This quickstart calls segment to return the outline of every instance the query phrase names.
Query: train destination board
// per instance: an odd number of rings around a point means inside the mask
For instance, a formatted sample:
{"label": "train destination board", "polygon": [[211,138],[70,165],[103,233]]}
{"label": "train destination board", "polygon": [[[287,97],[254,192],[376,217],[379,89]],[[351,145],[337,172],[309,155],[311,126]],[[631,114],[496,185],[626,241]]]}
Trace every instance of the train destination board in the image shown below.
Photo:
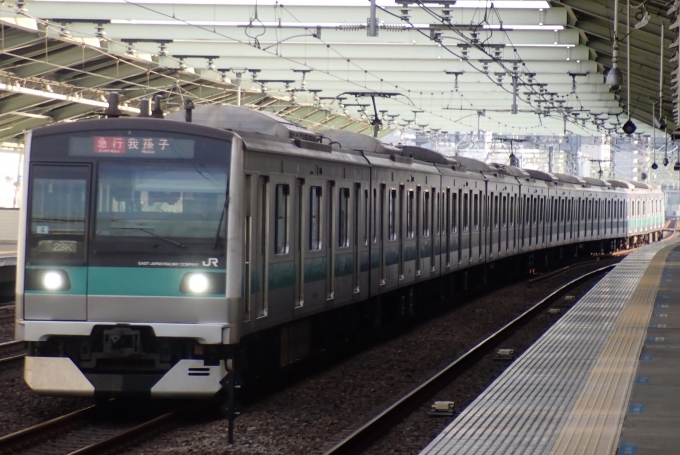
{"label": "train destination board", "polygon": [[97,135],[86,137],[72,137],[69,141],[69,156],[103,156],[137,158],[173,158],[190,159],[194,157],[195,140],[179,139],[170,137],[148,136],[102,136]]}

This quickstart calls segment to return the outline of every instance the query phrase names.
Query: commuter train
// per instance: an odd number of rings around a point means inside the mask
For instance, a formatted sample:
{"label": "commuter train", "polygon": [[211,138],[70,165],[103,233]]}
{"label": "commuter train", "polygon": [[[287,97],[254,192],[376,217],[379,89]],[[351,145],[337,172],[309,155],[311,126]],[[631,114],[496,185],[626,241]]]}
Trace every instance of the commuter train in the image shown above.
{"label": "commuter train", "polygon": [[16,339],[28,341],[24,380],[37,393],[102,397],[123,394],[139,394],[154,397],[198,397],[216,394],[226,373],[233,368],[258,371],[256,363],[283,367],[394,318],[408,317],[424,302],[425,292],[434,292],[453,281],[463,288],[497,270],[529,269],[552,255],[570,255],[613,250],[660,239],[663,226],[663,193],[643,183],[599,180],[484,163],[417,147],[394,147],[363,135],[339,131],[313,132],[269,114],[230,106],[196,106],[188,123],[179,111],[164,118],[111,118],[56,124],[27,133],[16,291]]}

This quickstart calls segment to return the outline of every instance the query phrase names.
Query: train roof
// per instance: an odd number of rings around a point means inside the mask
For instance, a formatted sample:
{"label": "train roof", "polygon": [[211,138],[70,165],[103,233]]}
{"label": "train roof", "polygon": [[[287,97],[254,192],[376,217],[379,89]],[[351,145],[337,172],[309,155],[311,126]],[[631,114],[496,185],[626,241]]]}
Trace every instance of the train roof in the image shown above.
{"label": "train roof", "polygon": [[322,130],[317,133],[323,137],[327,138],[336,143],[340,148],[345,149],[374,153],[394,155],[402,155],[402,149],[383,142],[373,137],[353,132],[341,130]]}
{"label": "train roof", "polygon": [[652,189],[654,188],[650,185],[646,183],[637,181],[631,181],[630,183],[636,187],[638,189]]}
{"label": "train roof", "polygon": [[460,156],[458,155],[454,157],[454,160],[463,165],[468,171],[485,172],[494,173],[492,172],[497,172],[497,169],[481,161],[471,158]]}
{"label": "train roof", "polygon": [[611,187],[611,184],[606,181],[600,179],[589,177],[581,177],[586,183],[592,186],[605,187]]}
{"label": "train roof", "polygon": [[554,175],[550,173],[538,170],[527,169],[526,171],[530,176],[536,180],[539,180],[549,182],[555,182],[559,179]]}
{"label": "train roof", "polygon": [[436,164],[442,164],[446,165],[455,164],[455,161],[439,152],[434,150],[416,146],[403,146],[399,146],[405,155],[417,160],[429,162]]}
{"label": "train roof", "polygon": [[569,183],[579,185],[583,185],[587,183],[581,178],[576,176],[566,174],[558,173],[554,173],[554,176],[561,182],[565,183]]}
{"label": "train roof", "polygon": [[608,180],[608,181],[613,187],[627,189],[633,189],[636,187],[631,183],[626,181],[614,180]]}
{"label": "train roof", "polygon": [[[257,133],[281,138],[300,139],[308,141],[318,142],[318,136],[313,132],[299,125],[295,124],[268,112],[254,110],[241,107],[226,105],[196,105],[192,113],[192,123],[198,124],[215,128],[231,130],[237,132]],[[166,115],[167,120],[184,121],[185,110],[179,110]]]}

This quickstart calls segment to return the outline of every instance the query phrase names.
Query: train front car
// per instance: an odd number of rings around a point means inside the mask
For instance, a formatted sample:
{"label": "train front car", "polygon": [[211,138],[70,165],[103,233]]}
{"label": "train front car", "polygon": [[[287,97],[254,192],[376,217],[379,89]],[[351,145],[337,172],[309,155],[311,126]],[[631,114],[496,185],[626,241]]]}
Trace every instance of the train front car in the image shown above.
{"label": "train front car", "polygon": [[240,292],[242,242],[232,220],[241,220],[238,198],[230,198],[242,182],[242,141],[231,132],[168,120],[116,118],[54,125],[28,134],[22,224],[17,283],[17,314],[16,339],[28,341],[29,351],[25,366],[25,380],[34,391],[46,394],[92,396],[139,394],[155,397],[207,397],[219,390],[228,365],[229,345],[238,342],[238,303]]}

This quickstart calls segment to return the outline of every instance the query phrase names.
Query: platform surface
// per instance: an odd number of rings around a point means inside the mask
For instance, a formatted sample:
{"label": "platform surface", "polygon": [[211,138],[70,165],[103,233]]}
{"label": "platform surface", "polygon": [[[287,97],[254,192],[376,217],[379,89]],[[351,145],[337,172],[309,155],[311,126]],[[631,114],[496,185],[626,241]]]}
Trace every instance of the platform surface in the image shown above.
{"label": "platform surface", "polygon": [[[680,290],[674,291],[671,285],[680,281],[680,240],[671,240],[650,245],[633,252],[591,290],[423,450],[420,455],[469,454],[534,454],[557,455],[575,454],[634,455],[680,453],[680,430],[676,430],[680,419],[680,378],[680,361],[675,354],[680,347],[680,300],[676,307],[661,300],[678,301]],[[666,437],[666,432],[676,441],[673,446],[659,442]]]}
{"label": "platform surface", "polygon": [[16,243],[2,242],[0,244],[0,267],[12,265],[16,265],[17,251]]}

